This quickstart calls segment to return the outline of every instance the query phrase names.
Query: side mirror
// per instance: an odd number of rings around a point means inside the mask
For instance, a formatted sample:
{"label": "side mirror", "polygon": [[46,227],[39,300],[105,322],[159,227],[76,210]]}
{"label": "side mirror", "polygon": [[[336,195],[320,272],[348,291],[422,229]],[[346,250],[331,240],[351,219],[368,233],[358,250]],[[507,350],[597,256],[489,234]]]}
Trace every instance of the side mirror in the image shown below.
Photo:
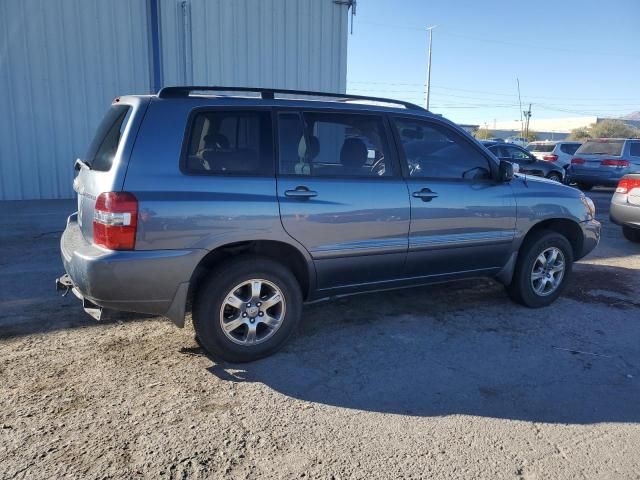
{"label": "side mirror", "polygon": [[514,176],[514,167],[512,163],[501,159],[499,166],[498,179],[501,182],[508,182],[512,180]]}

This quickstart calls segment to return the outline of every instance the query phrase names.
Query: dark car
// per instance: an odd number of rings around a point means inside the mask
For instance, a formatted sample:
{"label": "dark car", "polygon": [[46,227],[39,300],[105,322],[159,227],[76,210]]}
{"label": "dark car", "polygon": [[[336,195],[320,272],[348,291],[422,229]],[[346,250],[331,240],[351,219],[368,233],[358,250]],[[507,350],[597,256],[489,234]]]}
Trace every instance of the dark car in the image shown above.
{"label": "dark car", "polygon": [[563,182],[565,171],[562,167],[558,166],[551,162],[537,159],[534,155],[524,148],[513,144],[484,141],[482,143],[501,160],[506,160],[519,166],[519,173],[547,178],[559,182]]}
{"label": "dark car", "polygon": [[[592,201],[580,191],[548,180],[514,176],[511,162],[500,161],[457,125],[408,102],[325,93],[222,87],[166,87],[157,94],[115,98],[84,159],[77,161],[74,187],[78,195],[78,211],[70,216],[60,244],[66,275],[58,279],[58,286],[77,295],[88,312],[99,318],[103,308],[164,315],[182,327],[190,309],[198,341],[208,351],[228,361],[250,361],[277,351],[293,333],[301,321],[303,302],[340,295],[487,276],[502,282],[513,300],[530,307],[548,306],[560,295],[570,279],[573,262],[587,255],[598,243],[600,228]],[[384,294],[370,296],[371,305],[381,304]]]}

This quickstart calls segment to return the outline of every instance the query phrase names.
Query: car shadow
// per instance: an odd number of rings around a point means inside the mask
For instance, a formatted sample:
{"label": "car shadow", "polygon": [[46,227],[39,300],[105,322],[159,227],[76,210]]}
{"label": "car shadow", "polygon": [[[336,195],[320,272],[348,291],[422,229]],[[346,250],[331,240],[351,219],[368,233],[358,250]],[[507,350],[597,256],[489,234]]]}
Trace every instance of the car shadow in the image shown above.
{"label": "car shadow", "polygon": [[[364,411],[416,416],[469,415],[530,421],[575,424],[640,421],[640,350],[636,343],[640,335],[640,305],[621,288],[626,277],[638,275],[636,270],[580,264],[576,269],[573,287],[551,307],[533,310],[511,304],[499,285],[489,281],[469,282],[363,295],[307,306],[301,334],[280,353],[249,364],[225,364],[213,360],[209,372],[222,380],[233,382],[259,382],[286,396],[313,403]],[[619,283],[612,283],[612,303],[601,302],[608,292],[597,287],[592,300],[583,284],[593,278],[620,278]],[[587,314],[576,316],[576,306],[583,312],[585,302],[590,303]]]}

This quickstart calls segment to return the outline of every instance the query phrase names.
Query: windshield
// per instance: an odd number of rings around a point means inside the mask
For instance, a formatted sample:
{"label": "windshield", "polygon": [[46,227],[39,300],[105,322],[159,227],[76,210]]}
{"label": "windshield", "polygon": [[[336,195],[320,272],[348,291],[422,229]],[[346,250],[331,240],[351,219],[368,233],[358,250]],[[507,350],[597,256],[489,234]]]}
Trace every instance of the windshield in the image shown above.
{"label": "windshield", "polygon": [[531,144],[530,144],[526,147],[528,151],[535,152],[550,152],[554,150],[555,144],[549,143],[543,143],[537,144],[533,143]]}
{"label": "windshield", "polygon": [[609,140],[605,139],[603,140],[590,140],[584,143],[575,153],[578,154],[589,154],[596,155],[600,154],[605,155],[620,156],[624,144],[624,140]]}

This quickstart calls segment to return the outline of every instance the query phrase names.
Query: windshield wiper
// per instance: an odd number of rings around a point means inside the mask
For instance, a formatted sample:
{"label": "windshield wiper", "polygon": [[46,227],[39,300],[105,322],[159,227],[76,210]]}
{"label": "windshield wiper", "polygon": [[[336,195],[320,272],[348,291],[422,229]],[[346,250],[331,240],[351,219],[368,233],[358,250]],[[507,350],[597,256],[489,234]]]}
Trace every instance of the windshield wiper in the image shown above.
{"label": "windshield wiper", "polygon": [[91,169],[91,164],[87,161],[86,161],[79,158],[77,160],[76,158],[74,165],[74,169],[78,171],[82,169],[82,168]]}

